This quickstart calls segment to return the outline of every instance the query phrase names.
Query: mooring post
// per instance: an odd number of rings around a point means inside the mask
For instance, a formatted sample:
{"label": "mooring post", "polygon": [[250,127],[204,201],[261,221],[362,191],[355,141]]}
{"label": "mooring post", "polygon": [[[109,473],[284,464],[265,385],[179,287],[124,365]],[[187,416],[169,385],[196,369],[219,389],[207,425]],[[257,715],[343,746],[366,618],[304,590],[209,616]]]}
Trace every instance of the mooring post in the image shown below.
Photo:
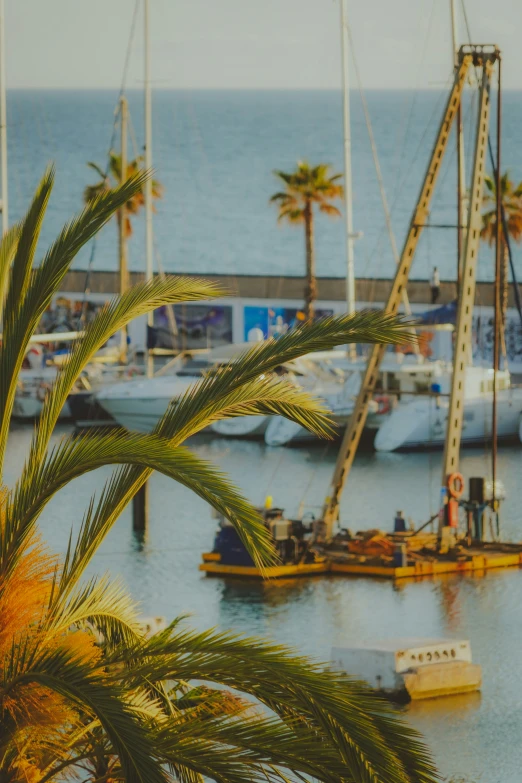
{"label": "mooring post", "polygon": [[145,482],[143,485],[133,497],[132,505],[133,527],[134,533],[141,535],[145,534],[148,528],[148,512],[149,508],[148,497],[148,482]]}

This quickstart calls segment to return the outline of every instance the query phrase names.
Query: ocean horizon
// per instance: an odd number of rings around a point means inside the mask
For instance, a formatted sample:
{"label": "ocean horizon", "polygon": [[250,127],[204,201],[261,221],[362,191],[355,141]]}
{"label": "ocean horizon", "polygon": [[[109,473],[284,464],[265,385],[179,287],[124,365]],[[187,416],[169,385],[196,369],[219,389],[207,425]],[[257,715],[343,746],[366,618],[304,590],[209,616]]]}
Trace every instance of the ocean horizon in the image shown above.
{"label": "ocean horizon", "polygon": [[[298,227],[278,226],[275,206],[268,204],[270,195],[278,188],[273,169],[290,170],[299,159],[330,163],[335,172],[343,171],[342,95],[340,90],[269,90],[175,89],[153,88],[153,162],[156,178],[164,185],[164,198],[155,205],[154,226],[156,261],[165,271],[280,276],[302,276],[304,269],[303,231]],[[40,254],[72,214],[82,208],[82,190],[96,179],[86,163],[91,160],[104,167],[110,145],[117,149],[120,141],[113,128],[117,89],[17,89],[7,91],[9,206],[11,223],[22,216],[44,168],[52,160],[56,166],[56,184],[43,230]],[[419,90],[367,90],[368,104],[397,243],[401,247],[423,176],[448,91],[435,88]],[[354,229],[362,234],[355,247],[356,277],[392,278],[395,266],[385,225],[383,210],[359,93],[351,91]],[[456,278],[456,231],[432,228],[423,232],[412,270],[412,279],[429,279],[433,266],[438,266],[443,280]],[[321,277],[344,277],[346,263],[343,221],[319,216],[316,222],[317,274]],[[456,224],[456,149],[452,139],[438,181],[430,219],[432,223]],[[503,169],[509,168],[515,180],[522,179],[522,161],[518,160],[517,134],[521,117],[520,90],[504,91]],[[94,253],[89,246],[76,257],[75,269],[93,269],[114,270],[117,266],[116,224],[108,224],[97,240]],[[143,152],[143,97],[140,89],[127,90],[131,120],[129,155]],[[144,268],[144,220],[141,214],[133,220],[134,234],[129,244],[130,268],[137,271]],[[481,280],[493,280],[493,258],[489,248],[482,246],[477,277]],[[466,122],[466,161],[469,174],[474,122]],[[477,101],[469,89],[463,115],[470,120]],[[514,246],[515,264],[520,267],[520,251]]]}

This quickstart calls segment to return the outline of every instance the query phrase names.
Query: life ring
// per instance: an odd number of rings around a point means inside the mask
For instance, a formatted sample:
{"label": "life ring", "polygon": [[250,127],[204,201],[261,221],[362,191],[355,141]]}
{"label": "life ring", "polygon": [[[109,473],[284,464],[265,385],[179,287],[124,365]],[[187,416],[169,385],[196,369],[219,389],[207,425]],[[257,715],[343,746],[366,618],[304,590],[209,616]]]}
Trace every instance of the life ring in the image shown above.
{"label": "life ring", "polygon": [[449,493],[453,498],[458,499],[462,496],[465,487],[464,483],[464,479],[461,473],[456,472],[451,474],[448,478],[447,485]]}
{"label": "life ring", "polygon": [[46,397],[47,393],[51,388],[50,384],[46,383],[47,382],[42,382],[38,387],[36,392],[36,396],[39,401],[43,403]]}
{"label": "life ring", "polygon": [[383,415],[389,413],[391,409],[391,401],[389,395],[374,396],[374,400],[378,405],[377,415]]}

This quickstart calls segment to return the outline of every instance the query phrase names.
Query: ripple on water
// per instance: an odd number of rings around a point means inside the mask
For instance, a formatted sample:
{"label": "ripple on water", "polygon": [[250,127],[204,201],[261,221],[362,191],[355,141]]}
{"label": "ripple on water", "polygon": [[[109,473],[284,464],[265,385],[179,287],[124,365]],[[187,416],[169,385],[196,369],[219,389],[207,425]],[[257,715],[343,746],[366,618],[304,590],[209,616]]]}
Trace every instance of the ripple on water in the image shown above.
{"label": "ripple on water", "polygon": [[[151,523],[147,541],[140,547],[132,537],[129,511],[125,512],[106,539],[90,570],[121,575],[146,612],[171,617],[188,611],[193,614],[191,622],[200,628],[216,625],[253,635],[264,635],[326,660],[332,646],[392,637],[447,636],[470,638],[475,661],[483,666],[484,686],[481,694],[414,704],[405,711],[409,721],[425,734],[445,774],[468,775],[486,783],[520,783],[522,763],[522,599],[522,571],[490,572],[485,578],[450,576],[432,581],[392,584],[383,581],[336,577],[282,581],[268,584],[206,579],[197,569],[201,552],[211,547],[215,526],[205,502],[157,474],[151,480]],[[293,514],[303,499],[310,505],[319,505],[327,489],[334,460],[333,447],[270,450],[260,443],[201,438],[190,444],[198,454],[219,464],[254,502],[261,503],[267,494]],[[441,454],[362,455],[357,459],[343,498],[342,522],[350,528],[390,527],[397,507],[418,522],[426,520],[437,504]],[[92,491],[100,491],[109,471],[97,471],[64,490],[48,507],[42,519],[44,534],[52,547],[63,550],[71,524],[78,524]],[[522,452],[517,446],[500,450],[499,471],[509,494],[503,508],[503,527],[508,535],[522,539]],[[12,482],[20,468],[28,447],[31,429],[18,427],[11,433],[6,478]],[[464,451],[461,468],[466,476],[486,473],[489,459],[486,452]]]}

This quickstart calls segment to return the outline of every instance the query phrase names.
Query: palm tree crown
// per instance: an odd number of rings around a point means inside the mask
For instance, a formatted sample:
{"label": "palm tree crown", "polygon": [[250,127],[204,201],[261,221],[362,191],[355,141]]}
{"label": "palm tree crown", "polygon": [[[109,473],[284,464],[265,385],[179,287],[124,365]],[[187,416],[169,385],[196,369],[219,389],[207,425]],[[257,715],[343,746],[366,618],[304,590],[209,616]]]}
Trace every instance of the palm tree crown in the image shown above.
{"label": "palm tree crown", "polygon": [[[107,171],[103,171],[99,165],[90,161],[86,164],[99,175],[100,181],[86,186],[84,190],[84,202],[87,203],[121,182],[122,178],[122,172],[121,155],[111,150],[109,154],[109,160]],[[125,235],[129,238],[133,233],[131,217],[137,215],[143,207],[145,202],[145,196],[144,189],[142,188],[124,204]],[[140,156],[128,162],[125,178],[133,177],[144,169],[144,158]],[[152,179],[152,193],[153,199],[159,199],[163,197],[163,187],[159,181]]]}
{"label": "palm tree crown", "polygon": [[[502,176],[500,182],[501,201],[503,206],[509,237],[519,243],[522,239],[522,181],[515,187],[513,182],[510,178],[508,170]],[[484,198],[483,226],[481,232],[482,239],[491,245],[495,242],[496,234],[497,212],[496,207],[497,193],[496,182],[494,178],[486,176],[485,181],[487,192]]]}
{"label": "palm tree crown", "polygon": [[[500,178],[500,190],[501,200],[508,236],[519,244],[522,240],[522,181],[515,187],[507,170]],[[496,240],[497,230],[497,194],[496,179],[486,175],[485,182],[487,190],[483,202],[485,209],[482,216],[482,225],[481,236],[491,247]],[[508,277],[509,255],[507,242],[501,224],[500,239],[500,250],[502,261],[500,268],[500,337],[503,356],[506,357],[506,323],[508,304]]]}
{"label": "palm tree crown", "polygon": [[[237,362],[206,376],[171,406],[151,434],[134,434],[122,430],[66,436],[49,445],[58,416],[79,374],[108,337],[131,320],[162,305],[220,297],[224,292],[213,282],[173,277],[139,284],[107,304],[84,329],[47,394],[24,467],[15,485],[0,493],[0,780],[10,783],[44,783],[76,778],[91,783],[169,783],[199,783],[206,778],[221,783],[284,783],[290,779],[317,780],[327,783],[433,783],[437,778],[429,755],[415,733],[362,684],[268,642],[212,631],[198,634],[175,621],[165,630],[147,638],[139,624],[136,605],[119,582],[107,578],[84,578],[91,559],[124,508],[155,469],[190,488],[230,520],[260,568],[275,560],[274,546],[259,514],[221,472],[189,451],[183,442],[216,420],[240,415],[281,413],[325,436],[331,429],[329,417],[321,404],[273,373],[277,366],[304,353],[354,341],[404,342],[405,324],[378,312],[324,319],[248,349]],[[4,333],[0,348],[0,475],[19,373],[31,335],[81,247],[144,187],[145,175],[140,171],[114,190],[103,190],[63,230],[37,266],[32,265],[53,181],[52,169],[45,174],[24,220],[7,233],[0,244],[0,305]],[[70,534],[65,558],[56,557],[42,546],[39,518],[50,499],[73,479],[104,466],[116,466],[113,474],[87,508],[78,532]]]}
{"label": "palm tree crown", "polygon": [[339,182],[341,174],[330,174],[330,165],[322,164],[311,166],[305,161],[299,161],[295,171],[290,173],[277,170],[273,173],[284,183],[285,189],[274,194],[269,201],[279,204],[278,221],[285,221],[291,224],[305,224],[306,269],[305,312],[307,320],[312,320],[314,313],[313,304],[317,295],[315,267],[314,226],[313,220],[315,207],[321,212],[332,217],[339,217],[341,213],[332,201],[343,198],[344,192],[343,187]]}

